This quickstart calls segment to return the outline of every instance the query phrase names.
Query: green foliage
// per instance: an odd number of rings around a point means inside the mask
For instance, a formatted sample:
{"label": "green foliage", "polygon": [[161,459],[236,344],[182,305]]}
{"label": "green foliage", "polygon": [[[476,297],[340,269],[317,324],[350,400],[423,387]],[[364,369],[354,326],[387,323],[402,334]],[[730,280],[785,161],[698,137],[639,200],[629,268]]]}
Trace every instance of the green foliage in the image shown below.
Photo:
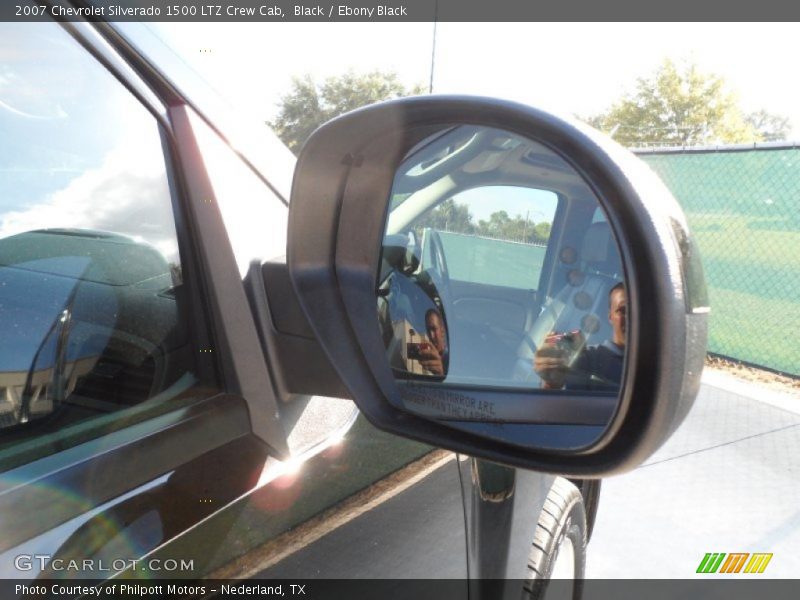
{"label": "green foliage", "polygon": [[330,119],[355,109],[381,101],[423,93],[423,88],[418,85],[408,89],[403,86],[396,73],[376,71],[360,74],[351,71],[342,75],[325,79],[322,84],[318,84],[308,75],[293,79],[291,90],[281,98],[279,111],[275,119],[268,123],[287,146],[296,154],[314,130]]}
{"label": "green foliage", "polygon": [[721,76],[701,72],[693,63],[679,66],[667,58],[650,76],[637,79],[634,92],[626,95],[603,113],[587,119],[590,124],[610,134],[614,139],[627,146],[670,145],[681,146],[755,142],[787,135],[788,119],[760,111],[745,118],[734,94],[726,89],[725,81]]}
{"label": "green foliage", "polygon": [[534,233],[536,237],[543,242],[545,242],[549,239],[551,231],[551,224],[545,221],[536,224],[534,228]]}
{"label": "green foliage", "polygon": [[416,224],[417,234],[421,235],[422,229],[429,227],[441,231],[460,233],[510,241],[529,243],[546,243],[549,238],[551,226],[548,222],[535,223],[520,215],[511,218],[506,211],[498,211],[490,215],[489,220],[480,220],[476,225],[467,205],[457,203],[452,199],[448,199],[424,215]]}
{"label": "green foliage", "polygon": [[448,199],[422,217],[418,223],[418,228],[432,228],[441,231],[450,231],[460,233],[475,234],[475,226],[473,222],[473,217],[469,210],[468,206],[464,204],[458,204],[452,199]]}
{"label": "green foliage", "polygon": [[[506,211],[503,210],[491,213],[489,221],[480,220],[478,228],[481,233],[487,237],[509,239],[517,232],[515,226],[515,221],[510,218]],[[519,239],[519,235],[516,237]]]}
{"label": "green foliage", "polygon": [[787,117],[770,113],[763,109],[749,114],[744,118],[760,135],[762,140],[767,142],[787,140],[791,130],[790,119]]}
{"label": "green foliage", "polygon": [[526,243],[546,243],[549,238],[551,225],[546,222],[535,223],[519,214],[512,218],[504,211],[499,211],[491,214],[488,221],[480,220],[476,229],[478,235],[511,241],[516,241]]}

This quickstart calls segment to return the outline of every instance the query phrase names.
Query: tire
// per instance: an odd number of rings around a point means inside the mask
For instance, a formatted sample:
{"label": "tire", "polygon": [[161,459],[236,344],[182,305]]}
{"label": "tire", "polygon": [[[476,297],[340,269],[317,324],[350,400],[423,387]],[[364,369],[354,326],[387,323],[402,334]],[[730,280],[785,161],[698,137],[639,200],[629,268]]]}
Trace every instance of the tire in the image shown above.
{"label": "tire", "polygon": [[[539,600],[550,597],[580,599],[585,569],[585,554],[587,539],[586,512],[580,490],[567,480],[558,476],[553,484],[544,503],[535,532],[527,567],[527,579],[524,585],[524,598]],[[558,583],[548,587],[551,578],[558,579]]]}

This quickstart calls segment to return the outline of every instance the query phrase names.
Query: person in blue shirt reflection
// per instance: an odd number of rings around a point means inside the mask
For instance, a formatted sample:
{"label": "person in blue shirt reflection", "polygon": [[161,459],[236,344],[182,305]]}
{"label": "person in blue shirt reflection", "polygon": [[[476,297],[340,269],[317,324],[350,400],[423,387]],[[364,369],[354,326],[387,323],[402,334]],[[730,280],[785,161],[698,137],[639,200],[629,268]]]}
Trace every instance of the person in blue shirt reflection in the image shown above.
{"label": "person in blue shirt reflection", "polygon": [[620,385],[624,360],[627,323],[627,299],[624,284],[619,282],[609,291],[609,321],[612,327],[612,338],[598,345],[585,347],[585,339],[580,331],[559,334],[554,332],[547,336],[544,343],[536,352],[534,358],[534,369],[541,378],[542,388],[603,391],[617,391]]}

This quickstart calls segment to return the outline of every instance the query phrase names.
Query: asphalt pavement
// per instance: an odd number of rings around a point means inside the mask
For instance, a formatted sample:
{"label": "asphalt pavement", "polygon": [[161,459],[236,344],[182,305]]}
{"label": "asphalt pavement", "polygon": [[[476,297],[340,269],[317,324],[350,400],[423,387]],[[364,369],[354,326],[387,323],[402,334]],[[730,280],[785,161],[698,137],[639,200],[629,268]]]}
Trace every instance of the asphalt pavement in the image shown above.
{"label": "asphalt pavement", "polygon": [[[594,534],[587,553],[586,578],[654,578],[659,579],[705,577],[695,572],[706,553],[773,553],[773,557],[762,575],[718,575],[713,577],[792,578],[800,574],[800,395],[779,394],[761,386],[746,384],[718,372],[705,372],[699,397],[683,424],[658,452],[633,472],[604,480]],[[454,508],[461,502],[455,461],[450,462],[399,496],[339,528],[259,575],[266,577],[463,577],[464,520]]]}
{"label": "asphalt pavement", "polygon": [[744,383],[717,372],[706,372],[698,399],[683,424],[659,451],[634,472],[604,480],[593,538],[587,551],[587,578],[674,578],[709,577],[695,572],[706,553],[773,553],[773,557],[762,575],[728,575],[723,577],[756,577],[791,578],[800,576],[800,396],[773,392],[761,386]]}

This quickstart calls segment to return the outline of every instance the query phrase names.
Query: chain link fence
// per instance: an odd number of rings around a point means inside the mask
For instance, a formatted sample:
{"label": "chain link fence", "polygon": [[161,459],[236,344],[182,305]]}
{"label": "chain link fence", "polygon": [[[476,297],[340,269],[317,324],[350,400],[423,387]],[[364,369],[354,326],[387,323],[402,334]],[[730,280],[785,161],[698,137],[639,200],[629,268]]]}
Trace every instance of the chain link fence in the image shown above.
{"label": "chain link fence", "polygon": [[770,144],[761,146],[697,149],[692,148],[639,150],[634,151],[663,179],[683,208],[702,255],[711,303],[709,352],[796,376],[800,375],[800,345],[796,337],[800,331],[800,147]]}

